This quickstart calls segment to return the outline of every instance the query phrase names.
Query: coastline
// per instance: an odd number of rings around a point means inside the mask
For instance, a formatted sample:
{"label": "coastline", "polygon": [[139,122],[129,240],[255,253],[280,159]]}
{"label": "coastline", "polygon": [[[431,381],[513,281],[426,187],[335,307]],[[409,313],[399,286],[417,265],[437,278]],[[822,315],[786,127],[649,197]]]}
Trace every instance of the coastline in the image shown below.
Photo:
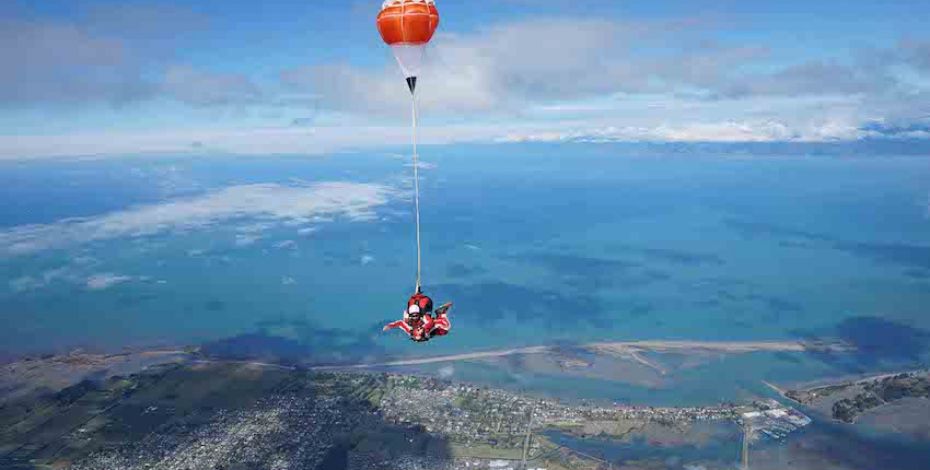
{"label": "coastline", "polygon": [[[527,374],[598,381],[610,381],[626,389],[631,395],[621,397],[622,401],[634,402],[641,398],[635,391],[641,389],[672,389],[681,370],[718,361],[722,356],[777,352],[798,353],[822,347],[824,343],[809,343],[794,340],[762,341],[637,340],[580,344],[567,348],[563,345],[544,345],[469,352],[439,356],[397,357],[367,362],[313,363],[311,357],[288,360],[271,356],[223,355],[210,354],[195,347],[125,351],[112,354],[100,354],[78,351],[65,354],[26,358],[0,366],[0,391],[4,391],[4,400],[41,388],[56,390],[75,384],[87,378],[99,378],[130,374],[167,363],[185,363],[190,364],[227,363],[266,368],[300,370],[315,372],[357,371],[390,372],[431,375],[430,367],[461,362],[479,367],[487,367],[502,374]],[[460,379],[467,382],[477,379],[466,372]],[[547,388],[543,378],[538,384],[540,391]]]}
{"label": "coastline", "polygon": [[[672,352],[695,351],[737,354],[756,352],[802,352],[812,349],[810,345],[801,341],[704,341],[682,340],[642,340],[638,341],[614,342],[601,342],[582,344],[577,347],[593,353],[628,356],[648,367],[658,368],[637,354],[641,352]],[[485,351],[419,358],[401,359],[372,363],[320,365],[310,367],[311,370],[357,369],[409,366],[498,358],[510,356],[555,353],[559,352],[560,346],[530,346],[530,347]]]}

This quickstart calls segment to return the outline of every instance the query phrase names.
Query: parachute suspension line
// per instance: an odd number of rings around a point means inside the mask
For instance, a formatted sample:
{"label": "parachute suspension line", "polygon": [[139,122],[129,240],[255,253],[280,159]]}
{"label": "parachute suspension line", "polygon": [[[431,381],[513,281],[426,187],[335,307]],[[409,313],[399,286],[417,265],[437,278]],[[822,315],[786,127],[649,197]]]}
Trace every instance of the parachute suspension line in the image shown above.
{"label": "parachute suspension line", "polygon": [[[419,169],[417,145],[417,105],[416,100],[415,85],[410,86],[412,105],[412,138],[413,160],[414,174],[416,233],[417,255],[417,263],[416,286],[415,293],[421,293],[421,247],[420,224],[419,184],[418,169]],[[408,85],[412,82],[408,77]],[[416,79],[412,76],[414,85]]]}

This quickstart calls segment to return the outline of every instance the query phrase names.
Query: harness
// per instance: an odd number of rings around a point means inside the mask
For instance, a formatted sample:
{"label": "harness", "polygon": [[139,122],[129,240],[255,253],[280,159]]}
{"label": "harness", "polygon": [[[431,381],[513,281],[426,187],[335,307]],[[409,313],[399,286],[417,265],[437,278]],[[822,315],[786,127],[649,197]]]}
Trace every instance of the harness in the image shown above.
{"label": "harness", "polygon": [[433,307],[433,303],[430,297],[417,293],[408,300],[407,308],[413,305],[417,305],[420,310],[421,314],[432,313]]}

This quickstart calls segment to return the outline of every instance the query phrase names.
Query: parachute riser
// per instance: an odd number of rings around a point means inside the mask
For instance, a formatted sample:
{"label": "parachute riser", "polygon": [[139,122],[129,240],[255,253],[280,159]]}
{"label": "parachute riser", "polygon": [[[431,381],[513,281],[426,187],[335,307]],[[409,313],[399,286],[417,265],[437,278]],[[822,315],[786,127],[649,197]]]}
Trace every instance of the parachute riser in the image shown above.
{"label": "parachute riser", "polygon": [[376,24],[382,39],[390,47],[397,62],[404,75],[412,99],[412,140],[415,188],[417,244],[417,274],[416,291],[419,292],[421,287],[421,256],[418,171],[419,167],[417,148],[417,117],[416,82],[423,63],[425,48],[432,38],[439,24],[440,18],[434,0],[385,0],[377,17]]}
{"label": "parachute riser", "polygon": [[417,144],[418,138],[417,132],[418,122],[418,117],[416,97],[416,77],[413,76],[406,79],[411,95],[412,127],[412,145],[414,176],[415,196],[416,245],[417,249],[417,268],[415,292],[418,293],[421,291],[421,246],[420,223],[419,184],[418,169],[419,169]]}

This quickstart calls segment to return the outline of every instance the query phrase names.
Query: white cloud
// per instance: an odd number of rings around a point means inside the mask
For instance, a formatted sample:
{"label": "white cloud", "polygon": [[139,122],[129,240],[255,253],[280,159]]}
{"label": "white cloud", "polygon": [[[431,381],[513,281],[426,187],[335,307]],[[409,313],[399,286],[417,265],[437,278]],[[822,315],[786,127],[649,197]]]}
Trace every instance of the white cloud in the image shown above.
{"label": "white cloud", "polygon": [[132,69],[127,66],[129,59],[125,45],[122,41],[94,36],[83,29],[71,24],[46,23],[0,18],[0,63],[5,71],[0,76],[0,106],[39,102],[51,102],[76,103],[100,100],[123,101],[147,94],[149,90]]}
{"label": "white cloud", "polygon": [[[601,116],[554,120],[514,121],[490,124],[421,126],[421,143],[437,145],[476,142],[541,142],[572,141],[595,142],[630,141],[743,141],[771,141],[784,137],[788,140],[816,142],[858,138],[870,135],[860,129],[867,116],[856,110],[848,111],[835,104],[836,110],[827,112],[814,106],[790,106],[782,102],[763,102],[732,104],[742,109],[735,115],[748,115],[739,118],[715,116],[731,114],[727,109],[711,109],[718,105],[710,101],[697,104],[680,103],[670,108],[646,110],[635,116],[606,112]],[[71,157],[85,155],[116,156],[131,154],[189,154],[191,139],[211,142],[210,148],[227,155],[311,155],[409,144],[410,129],[403,126],[357,126],[348,125],[320,128],[313,132],[289,128],[245,130],[162,131],[158,133],[129,135],[93,134],[46,136],[0,136],[0,159],[17,160],[28,154],[31,158],[54,157]],[[769,111],[760,113],[750,109],[767,107]],[[773,117],[758,118],[758,114],[767,114]],[[422,169],[430,169],[432,164],[423,164]]]}
{"label": "white cloud", "polygon": [[282,240],[284,241],[277,242],[273,244],[273,247],[279,249],[295,249],[298,247],[297,243],[293,240]]}
{"label": "white cloud", "polygon": [[500,137],[497,141],[504,142],[705,142],[820,142],[840,140],[852,140],[867,136],[867,132],[861,130],[856,120],[838,118],[817,120],[812,122],[790,122],[773,119],[741,120],[661,124],[653,127],[631,126],[578,127],[572,128],[510,133]]}
{"label": "white cloud", "polygon": [[[867,137],[860,129],[865,122],[887,116],[912,115],[929,105],[927,61],[919,59],[930,43],[907,43],[792,63],[774,62],[778,46],[755,45],[721,46],[715,32],[699,21],[660,22],[562,18],[496,24],[467,34],[441,34],[434,40],[418,93],[424,116],[442,117],[472,115],[504,123],[481,128],[447,125],[443,130],[456,136],[446,140],[563,141],[575,140],[688,141],[826,141]],[[284,85],[318,95],[322,109],[363,117],[390,116],[403,122],[410,103],[392,63],[385,70],[339,64],[295,68],[281,74]]]}
{"label": "white cloud", "polygon": [[85,272],[86,266],[79,263],[72,263],[71,265],[63,266],[32,275],[25,276],[9,281],[9,287],[14,293],[18,293],[46,288],[57,282],[81,285],[90,290],[103,290],[118,284],[134,280],[146,281],[151,279],[146,276],[131,276],[106,272],[89,274]]}
{"label": "white cloud", "polygon": [[701,141],[724,142],[736,141],[751,142],[789,140],[794,136],[789,128],[781,123],[768,121],[756,123],[728,121],[729,122],[704,124],[700,123],[680,128],[665,128],[657,130],[657,134],[664,135],[668,141]]}
{"label": "white cloud", "polygon": [[[388,202],[390,191],[383,185],[340,182],[328,182],[304,186],[285,186],[274,184],[258,184],[229,187],[199,196],[173,200],[159,204],[140,206],[95,217],[67,219],[49,224],[19,226],[0,231],[0,253],[7,255],[25,254],[77,244],[118,238],[147,236],[171,231],[203,229],[224,221],[239,220],[273,222],[309,223],[318,221],[320,217],[342,216],[357,221],[373,220],[375,208]],[[242,236],[254,236],[247,233]]]}
{"label": "white cloud", "polygon": [[[10,11],[0,11],[0,59],[4,72],[0,77],[0,107],[39,104],[69,105],[106,103],[124,105],[130,102],[155,98],[166,92],[170,97],[177,74],[168,74],[165,86],[149,78],[149,70],[159,68],[166,57],[172,57],[180,38],[190,38],[190,33],[204,26],[204,18],[186,8],[163,5],[137,5],[77,6],[69,14],[55,19],[16,14]],[[212,82],[228,90],[230,83],[226,79]],[[189,102],[190,94],[176,97]],[[199,86],[204,80],[194,83]]]}
{"label": "white cloud", "polygon": [[260,236],[247,234],[239,234],[235,236],[234,242],[235,246],[241,247],[245,247],[253,245],[262,238]]}
{"label": "white cloud", "polygon": [[[438,168],[437,164],[425,162],[421,160],[416,165],[418,169],[422,171],[427,170],[425,171],[432,170]],[[415,165],[411,162],[404,165],[404,166],[412,169]],[[403,157],[408,160],[410,157],[409,155]]]}
{"label": "white cloud", "polygon": [[438,373],[441,378],[447,379],[451,378],[454,374],[454,366],[450,365],[446,365],[438,369]]}
{"label": "white cloud", "polygon": [[23,276],[21,277],[10,280],[8,284],[10,289],[14,292],[20,292],[38,289],[46,285],[39,280],[31,276]]}
{"label": "white cloud", "polygon": [[[645,44],[644,38],[665,28],[663,24],[640,24],[592,19],[541,19],[495,25],[470,34],[439,34],[432,44],[418,91],[421,107],[426,111],[437,110],[445,113],[500,112],[513,111],[529,100],[573,97],[624,90],[641,90],[647,87],[649,78],[643,74],[642,64],[630,64],[630,45],[635,41],[640,48]],[[316,93],[323,107],[367,114],[376,113],[394,115],[405,110],[408,104],[402,81],[393,63],[386,69],[363,69],[344,64],[298,67],[281,73],[282,82],[293,89]]]}
{"label": "white cloud", "polygon": [[[368,125],[351,125],[324,127],[312,129],[291,128],[213,129],[162,129],[151,132],[127,133],[96,132],[52,135],[0,135],[0,160],[19,160],[27,158],[85,157],[139,155],[203,155],[201,150],[191,148],[190,142],[199,141],[214,154],[236,155],[319,155],[342,150],[363,149],[410,144],[410,129],[405,120],[402,124],[378,126]],[[500,133],[500,125],[455,125],[451,126],[421,126],[420,143],[425,144],[440,144],[488,140]]]}
{"label": "white cloud", "polygon": [[90,290],[104,290],[116,285],[133,280],[135,277],[111,273],[98,273],[87,278],[86,283],[86,288]]}
{"label": "white cloud", "polygon": [[[441,31],[433,42],[419,90],[423,119],[421,142],[436,144],[495,141],[646,140],[701,141],[789,139],[807,141],[859,138],[861,123],[894,116],[907,118],[930,106],[928,42],[913,40],[848,54],[836,54],[806,61],[774,61],[781,54],[776,45],[720,46],[730,40],[701,21],[632,21],[568,17],[497,23],[460,35]],[[175,57],[142,68],[136,59],[135,33],[116,41],[88,26],[14,20],[0,26],[0,63],[25,63],[0,80],[0,103],[155,101],[166,96],[190,106],[247,105],[235,126],[217,127],[214,109],[201,112],[211,120],[163,126],[147,131],[70,131],[60,134],[41,132],[0,135],[0,159],[168,154],[303,155],[404,144],[409,141],[409,97],[394,63],[375,67],[339,63],[292,67],[280,73],[279,84],[249,76],[175,64]],[[107,20],[111,26],[129,18],[152,18],[162,30],[185,16],[183,10],[115,10],[120,20]],[[181,32],[196,28],[196,21],[184,20]],[[914,131],[912,138],[926,138],[927,131]]]}
{"label": "white cloud", "polygon": [[271,228],[276,224],[268,222],[254,222],[238,226],[235,230],[237,233],[251,235],[261,234]]}
{"label": "white cloud", "polygon": [[281,284],[286,286],[291,285],[296,285],[297,281],[292,277],[287,276],[283,276],[281,279]]}
{"label": "white cloud", "polygon": [[67,266],[60,267],[48,270],[36,275],[28,275],[13,279],[9,283],[10,289],[14,292],[21,292],[35,290],[47,287],[54,282],[60,281],[75,282],[79,279],[73,269]]}
{"label": "white cloud", "polygon": [[373,263],[375,260],[374,256],[368,255],[363,255],[360,260],[361,265],[365,266],[366,265]]}
{"label": "white cloud", "polygon": [[[430,45],[428,61],[420,78],[420,104],[426,115],[460,115],[470,113],[521,118],[529,108],[562,102],[562,108],[574,106],[571,101],[616,96],[661,94],[686,101],[688,96],[708,100],[778,97],[885,96],[901,91],[926,90],[926,61],[914,59],[930,48],[924,43],[904,43],[851,55],[784,63],[773,62],[778,47],[758,43],[723,46],[718,32],[702,21],[627,21],[570,17],[499,23],[465,34],[439,34]],[[393,63],[384,68],[357,67],[342,63],[299,67],[282,72],[281,83],[296,90],[317,95],[321,108],[370,116],[378,114],[403,117],[410,103]],[[909,80],[899,70],[905,69],[925,80]]]}
{"label": "white cloud", "polygon": [[[630,22],[594,19],[558,18],[495,24],[467,34],[441,33],[435,38],[419,89],[422,116],[420,137],[423,144],[502,141],[767,141],[776,140],[823,141],[868,137],[859,130],[863,123],[894,116],[907,117],[930,104],[924,42],[905,42],[869,52],[793,63],[773,63],[765,46],[722,47],[714,32],[699,22]],[[360,67],[345,63],[295,67],[280,73],[282,91],[266,84],[260,91],[249,77],[174,65],[156,73],[155,90],[191,105],[245,104],[271,107],[285,114],[279,119],[256,119],[265,127],[243,126],[220,128],[208,124],[143,131],[0,135],[0,159],[161,154],[305,155],[408,144],[409,96],[393,62],[383,67]],[[294,114],[306,115],[306,104],[288,104],[296,96],[314,96],[316,113],[313,123],[289,126]],[[916,131],[912,137],[926,137],[926,131]]]}

